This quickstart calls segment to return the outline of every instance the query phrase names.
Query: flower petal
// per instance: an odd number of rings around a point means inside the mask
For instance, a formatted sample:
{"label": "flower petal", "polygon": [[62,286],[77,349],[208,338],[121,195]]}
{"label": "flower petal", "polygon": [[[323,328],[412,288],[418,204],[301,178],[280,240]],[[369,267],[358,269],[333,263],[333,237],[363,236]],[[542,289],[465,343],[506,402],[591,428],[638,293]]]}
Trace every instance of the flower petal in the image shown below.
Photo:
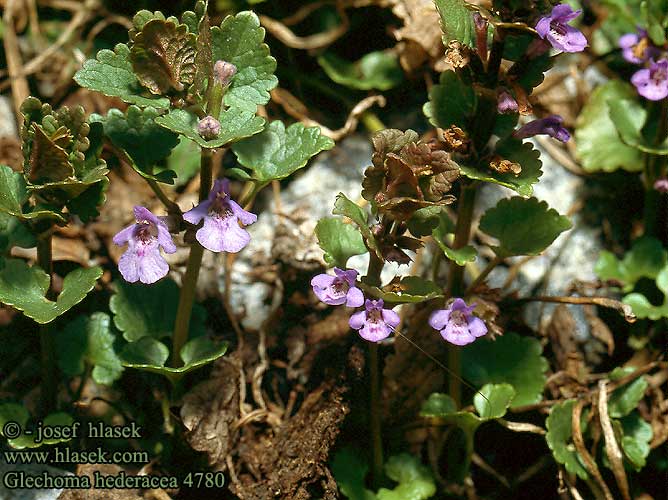
{"label": "flower petal", "polygon": [[471,317],[468,322],[468,326],[470,334],[477,338],[485,335],[488,330],[483,320],[477,317]]}
{"label": "flower petal", "polygon": [[213,215],[204,217],[204,225],[196,233],[196,237],[202,246],[214,252],[219,252],[224,251],[232,253],[236,253],[246,246],[250,241],[250,234],[239,226],[235,216],[222,217]]}
{"label": "flower petal", "polygon": [[474,341],[475,337],[470,333],[467,325],[458,325],[454,322],[449,322],[441,332],[442,337],[447,341],[453,344],[461,346],[466,345]]}
{"label": "flower petal", "polygon": [[227,202],[232,211],[244,225],[249,225],[255,223],[257,220],[257,215],[252,213],[245,210],[237,203],[233,200],[229,199]]}
{"label": "flower petal", "polygon": [[175,253],[177,249],[171,235],[168,230],[167,226],[162,222],[157,226],[158,232],[158,237],[157,237],[159,245],[161,245],[164,251],[169,254]]}
{"label": "flower petal", "polygon": [[352,329],[359,330],[365,326],[366,320],[366,311],[360,311],[351,315],[349,321],[349,325]]}
{"label": "flower petal", "polygon": [[149,222],[156,225],[159,223],[159,219],[149,210],[145,207],[141,206],[134,206],[133,210],[135,218],[138,222],[145,221]]}
{"label": "flower petal", "polygon": [[392,329],[396,328],[400,322],[400,318],[398,314],[394,310],[388,309],[382,309],[382,315],[383,321]]}
{"label": "flower petal", "polygon": [[390,335],[391,331],[388,325],[383,322],[374,322],[368,321],[359,331],[360,336],[366,340],[373,342],[378,342],[386,338]]}
{"label": "flower petal", "polygon": [[435,329],[441,331],[449,321],[450,309],[440,309],[432,312],[428,321],[430,326]]}
{"label": "flower petal", "polygon": [[346,298],[347,298],[346,303],[346,307],[359,307],[363,305],[365,300],[363,293],[359,288],[355,287],[351,287],[348,291]]}
{"label": "flower petal", "polygon": [[160,253],[157,245],[149,247],[142,257],[138,257],[137,262],[139,279],[142,283],[151,284],[166,276],[169,270],[169,266]]}
{"label": "flower petal", "polygon": [[192,224],[197,224],[208,214],[209,208],[212,202],[211,200],[207,200],[198,204],[197,206],[183,214],[183,219]]}
{"label": "flower petal", "polygon": [[134,229],[136,224],[131,224],[117,233],[112,240],[114,244],[118,246],[122,246],[126,244],[133,236]]}

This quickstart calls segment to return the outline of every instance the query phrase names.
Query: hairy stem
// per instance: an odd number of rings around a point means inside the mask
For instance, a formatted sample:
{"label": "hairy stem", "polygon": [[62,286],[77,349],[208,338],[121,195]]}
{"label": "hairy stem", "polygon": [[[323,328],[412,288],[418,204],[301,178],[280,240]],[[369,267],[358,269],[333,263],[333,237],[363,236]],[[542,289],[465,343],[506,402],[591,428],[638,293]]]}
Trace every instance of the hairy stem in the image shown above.
{"label": "hairy stem", "polygon": [[[470,237],[470,233],[473,211],[475,204],[476,191],[473,185],[463,186],[459,202],[457,219],[453,249],[460,249],[468,244]],[[448,385],[450,395],[456,403],[457,407],[461,407],[461,359],[459,347],[448,343],[448,361],[451,372]],[[448,283],[448,296],[461,296],[464,292],[464,267],[459,265],[455,262],[451,260],[450,265]]]}
{"label": "hairy stem", "polygon": [[[40,325],[41,368],[42,372],[41,405],[43,414],[46,415],[53,411],[56,407],[57,401],[57,384],[55,358],[55,342],[54,333],[49,324]],[[37,248],[37,261],[39,266],[48,274],[51,281],[46,295],[47,299],[52,300],[55,298],[52,287],[52,229],[50,228],[38,237]]]}
{"label": "hairy stem", "polygon": [[[181,366],[183,362],[180,355],[180,351],[188,340],[189,326],[196,293],[196,288],[204,250],[198,242],[193,242],[191,248],[181,289],[174,328],[172,356],[171,360],[172,366]],[[204,201],[208,196],[212,182],[212,154],[209,150],[203,149],[201,155],[201,164],[200,181],[199,200]]]}
{"label": "hairy stem", "polygon": [[[370,400],[370,426],[372,441],[372,483],[377,487],[383,474],[383,452],[381,428],[381,392],[378,344],[370,341],[369,346]],[[370,252],[370,260],[366,275],[362,280],[367,284],[371,286],[380,286],[381,282],[380,277],[384,264],[385,263],[372,252]]]}

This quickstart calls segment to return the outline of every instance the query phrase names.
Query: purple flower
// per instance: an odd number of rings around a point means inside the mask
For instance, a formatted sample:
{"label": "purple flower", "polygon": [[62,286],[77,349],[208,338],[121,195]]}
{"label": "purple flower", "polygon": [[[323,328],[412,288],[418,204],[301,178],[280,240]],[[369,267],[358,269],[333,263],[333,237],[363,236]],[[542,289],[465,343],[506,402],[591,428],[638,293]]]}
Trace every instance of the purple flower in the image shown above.
{"label": "purple flower", "polygon": [[345,303],[347,307],[360,307],[364,302],[364,297],[362,291],[355,286],[358,272],[354,270],[344,270],[334,267],[335,277],[328,274],[320,274],[312,278],[311,285],[316,296],[323,302],[329,305],[341,305]]}
{"label": "purple flower", "polygon": [[503,89],[498,92],[497,99],[497,111],[501,114],[509,114],[516,113],[520,110],[517,101],[513,97],[507,90]]}
{"label": "purple flower", "polygon": [[196,225],[204,219],[204,224],[196,233],[196,238],[203,247],[214,252],[219,252],[223,251],[236,253],[246,246],[250,240],[250,234],[239,225],[239,221],[244,225],[252,224],[257,221],[257,216],[242,209],[229,195],[229,179],[217,179],[210,193],[207,200],[200,202],[200,204],[183,215],[184,220]]}
{"label": "purple flower", "polygon": [[657,191],[661,193],[668,193],[668,179],[666,178],[658,178],[654,183],[653,188]]}
{"label": "purple flower", "polygon": [[641,29],[636,33],[628,33],[619,37],[618,44],[622,51],[623,58],[627,61],[636,64],[641,64],[658,55],[659,51],[656,47],[652,46],[648,38],[647,32]]}
{"label": "purple flower", "polygon": [[169,266],[160,253],[159,248],[162,247],[165,252],[170,254],[176,252],[176,247],[165,223],[143,206],[134,206],[134,213],[136,222],[117,233],[112,240],[115,245],[122,246],[127,243],[128,247],[119,260],[119,269],[124,279],[132,283],[138,281],[147,284],[156,282],[168,273]]}
{"label": "purple flower", "polygon": [[567,129],[562,126],[563,118],[558,115],[551,115],[541,119],[534,120],[526,124],[512,134],[513,136],[521,139],[543,134],[548,135],[564,143],[569,141],[571,136]]}
{"label": "purple flower", "polygon": [[541,18],[537,23],[535,28],[541,38],[546,39],[555,48],[564,52],[582,52],[587,45],[587,39],[580,31],[567,24],[581,14],[581,10],[575,11],[567,4],[560,4],[555,6],[550,14]]}
{"label": "purple flower", "polygon": [[216,138],[219,136],[221,129],[221,125],[219,121],[212,116],[207,116],[199,120],[197,130],[199,135],[206,140],[211,140]]}
{"label": "purple flower", "polygon": [[397,313],[390,309],[383,309],[384,303],[382,299],[374,300],[365,300],[365,310],[355,313],[350,317],[349,326],[354,329],[359,331],[360,336],[366,340],[373,342],[378,342],[388,337],[393,329],[399,324],[400,319]]}
{"label": "purple flower", "polygon": [[484,322],[479,318],[471,314],[476,305],[467,306],[464,300],[457,297],[447,309],[435,310],[431,315],[429,319],[429,323],[431,327],[439,331],[442,337],[447,341],[453,344],[461,346],[471,343],[479,337],[484,336],[487,332],[487,328]]}
{"label": "purple flower", "polygon": [[662,100],[668,96],[668,60],[661,58],[658,62],[650,61],[650,67],[638,71],[632,76],[631,81],[640,95],[650,100],[655,101]]}

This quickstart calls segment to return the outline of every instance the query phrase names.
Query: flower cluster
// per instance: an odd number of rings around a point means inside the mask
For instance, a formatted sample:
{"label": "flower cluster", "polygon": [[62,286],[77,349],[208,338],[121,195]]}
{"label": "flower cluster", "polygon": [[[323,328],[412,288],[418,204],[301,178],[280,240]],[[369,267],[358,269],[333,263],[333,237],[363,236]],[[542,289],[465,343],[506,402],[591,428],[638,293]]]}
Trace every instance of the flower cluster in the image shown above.
{"label": "flower cluster", "polygon": [[[119,260],[119,270],[124,279],[129,282],[153,283],[164,277],[169,271],[169,266],[160,252],[160,247],[168,254],[176,252],[176,247],[164,221],[142,206],[134,206],[134,213],[136,222],[116,234],[112,242],[118,246],[129,245]],[[256,222],[257,216],[242,209],[229,195],[229,180],[216,180],[208,198],[183,215],[183,220],[197,226],[202,220],[204,225],[196,231],[196,238],[203,247],[215,252],[223,251],[237,253],[250,242],[250,235],[240,224],[245,226]]]}
{"label": "flower cluster", "polygon": [[645,66],[633,74],[631,81],[641,96],[653,101],[657,101],[668,97],[668,60],[658,47],[654,46],[645,30],[640,29],[635,33],[628,33],[620,37],[618,44],[622,51],[622,55],[625,60],[631,63]]}
{"label": "flower cluster", "polygon": [[[357,330],[361,337],[370,342],[378,342],[386,339],[399,324],[400,319],[397,313],[391,309],[384,308],[384,303],[382,299],[375,300],[365,299],[363,293],[356,285],[357,271],[353,270],[344,270],[334,267],[335,275],[321,274],[314,276],[311,281],[312,289],[319,300],[329,305],[344,305],[357,308],[364,305],[364,309],[352,314],[349,320],[349,325],[352,329]],[[475,305],[467,306],[463,299],[457,297],[448,308],[434,311],[431,316],[429,322],[430,326],[439,331],[444,339],[453,344],[461,346],[468,344],[487,333],[487,328],[484,322],[472,314]]]}
{"label": "flower cluster", "polygon": [[581,10],[575,11],[567,4],[559,4],[554,7],[548,16],[541,17],[535,27],[537,32],[540,37],[550,43],[551,46],[564,52],[581,52],[587,47],[587,40],[583,33],[568,24],[581,14]]}

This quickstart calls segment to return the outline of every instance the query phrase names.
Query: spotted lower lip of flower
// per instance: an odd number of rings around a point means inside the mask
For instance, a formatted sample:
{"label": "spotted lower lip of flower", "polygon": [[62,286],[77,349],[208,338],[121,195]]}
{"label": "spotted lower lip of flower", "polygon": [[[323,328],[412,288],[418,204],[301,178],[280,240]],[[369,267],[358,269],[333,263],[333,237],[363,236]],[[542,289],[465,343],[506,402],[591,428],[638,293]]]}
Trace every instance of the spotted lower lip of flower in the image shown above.
{"label": "spotted lower lip of flower", "polygon": [[566,52],[580,52],[584,50],[588,43],[586,37],[578,30],[567,24],[581,14],[581,10],[575,11],[567,4],[560,4],[555,6],[549,15],[541,18],[536,25],[535,28],[541,38],[545,39],[556,49]]}
{"label": "spotted lower lip of flower", "polygon": [[668,60],[661,58],[658,62],[650,61],[649,67],[639,70],[632,76],[631,81],[640,95],[650,100],[655,101],[661,100],[668,97]]}
{"label": "spotted lower lip of flower", "polygon": [[358,272],[354,270],[344,270],[334,267],[335,277],[328,274],[320,274],[312,278],[311,285],[316,296],[323,302],[329,305],[340,305],[344,304],[348,307],[358,307],[364,304],[364,297],[362,291],[355,286]]}
{"label": "spotted lower lip of flower", "polygon": [[467,306],[464,300],[460,298],[456,298],[448,308],[434,311],[429,318],[429,323],[431,327],[439,331],[441,335],[446,341],[459,346],[470,344],[480,337],[487,333],[487,328],[484,322],[479,318],[471,314],[476,305]]}
{"label": "spotted lower lip of flower", "polygon": [[497,101],[497,111],[501,114],[508,114],[517,113],[519,110],[519,106],[517,102],[510,93],[506,90],[502,90],[498,92]]}
{"label": "spotted lower lip of flower", "polygon": [[192,224],[197,225],[203,220],[203,226],[196,233],[196,240],[205,248],[214,252],[227,252],[236,253],[246,246],[250,241],[250,234],[240,226],[239,222],[245,226],[255,223],[258,215],[246,211],[229,196],[229,179],[217,179],[209,194],[208,198],[195,207],[184,214],[183,218]]}
{"label": "spotted lower lip of flower", "polygon": [[537,135],[548,135],[560,141],[565,143],[569,141],[571,136],[567,129],[562,126],[563,118],[558,115],[551,115],[541,119],[534,120],[526,124],[512,134],[513,136],[520,139],[531,137]]}
{"label": "spotted lower lip of flower", "polygon": [[383,299],[373,300],[366,299],[365,304],[365,310],[353,314],[349,320],[349,326],[353,329],[357,330],[361,337],[371,342],[378,342],[388,337],[394,329],[399,325],[400,319],[397,313],[390,309],[383,309],[384,303]]}
{"label": "spotted lower lip of flower", "polygon": [[119,260],[119,270],[125,280],[132,283],[139,281],[146,284],[154,283],[165,276],[169,270],[169,266],[160,253],[160,247],[168,254],[176,252],[176,247],[165,223],[143,206],[134,206],[134,213],[136,222],[117,233],[113,238],[113,243],[121,247],[128,243],[128,247]]}

